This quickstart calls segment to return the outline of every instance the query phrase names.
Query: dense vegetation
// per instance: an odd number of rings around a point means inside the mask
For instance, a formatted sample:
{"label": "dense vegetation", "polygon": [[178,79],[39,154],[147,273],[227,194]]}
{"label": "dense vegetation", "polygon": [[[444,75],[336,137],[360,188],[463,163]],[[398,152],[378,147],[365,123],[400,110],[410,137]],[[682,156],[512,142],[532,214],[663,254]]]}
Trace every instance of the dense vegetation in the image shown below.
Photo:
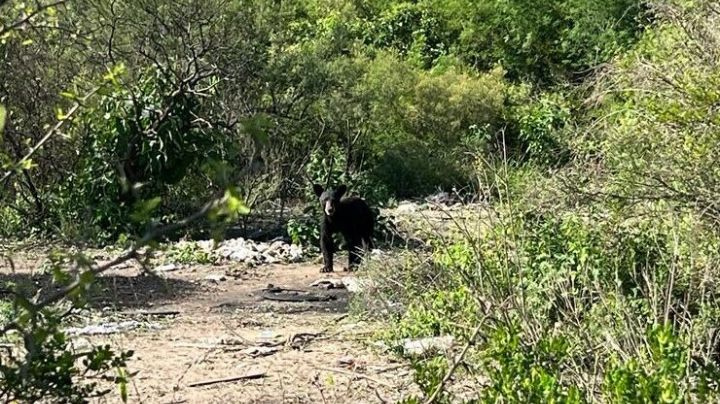
{"label": "dense vegetation", "polygon": [[[382,314],[395,325],[387,338],[452,334],[469,344],[457,377],[479,374],[488,380],[476,390],[480,401],[623,402],[714,401],[720,397],[717,336],[720,301],[717,292],[720,237],[720,170],[714,162],[720,148],[720,9],[713,1],[557,0],[316,0],[301,2],[227,0],[22,2],[0,0],[0,121],[1,145],[0,239],[58,238],[71,243],[111,243],[130,240],[161,224],[174,223],[198,211],[233,221],[249,207],[252,214],[310,200],[310,182],[342,181],[377,205],[442,189],[488,198],[493,212],[475,232],[464,227],[452,237],[438,236],[428,260],[400,254],[393,271],[379,278],[401,278],[404,290],[378,283],[377,295],[407,307],[401,315]],[[55,341],[14,362],[0,363],[0,373],[18,378],[0,382],[0,397],[30,399],[54,372],[36,363],[61,363],[62,376],[77,376],[55,314],[47,309],[54,299],[31,303],[18,297],[14,327],[27,336]],[[452,400],[443,377],[451,365],[441,356],[415,360],[419,387],[436,400]],[[122,366],[128,354],[102,350],[87,354],[93,372]],[[301,216],[290,221],[287,231],[296,242],[313,242],[314,223]],[[72,399],[90,393],[79,388],[52,392]],[[70,293],[93,281],[91,276],[71,282]],[[73,281],[62,274],[62,259],[55,269],[59,283]],[[97,269],[76,257],[78,268]],[[223,204],[206,205],[219,197]]]}

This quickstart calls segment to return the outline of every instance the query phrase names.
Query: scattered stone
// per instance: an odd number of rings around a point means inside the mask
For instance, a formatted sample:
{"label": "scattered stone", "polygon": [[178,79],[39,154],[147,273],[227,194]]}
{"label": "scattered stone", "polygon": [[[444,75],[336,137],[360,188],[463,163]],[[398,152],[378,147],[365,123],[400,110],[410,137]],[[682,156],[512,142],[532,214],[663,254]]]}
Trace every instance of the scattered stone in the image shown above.
{"label": "scattered stone", "polygon": [[97,325],[91,325],[84,327],[71,327],[66,329],[67,334],[72,336],[83,335],[105,335],[128,331],[139,327],[141,323],[134,320],[128,320],[130,321],[118,322],[114,322]]}
{"label": "scattered stone", "polygon": [[277,341],[283,339],[282,335],[276,333],[271,330],[263,330],[257,338],[255,342],[262,345],[273,344],[277,342]]}
{"label": "scattered stone", "polygon": [[281,240],[275,240],[269,243],[265,242],[256,242],[252,240],[247,240],[243,238],[237,238],[233,239],[228,239],[216,244],[212,240],[198,241],[197,246],[214,255],[226,260],[244,263],[250,266],[255,266],[265,264],[296,263],[303,260],[304,254],[302,247],[289,244]]}
{"label": "scattered stone", "polygon": [[154,271],[159,272],[170,272],[175,271],[180,268],[176,265],[172,263],[168,264],[167,264],[159,266],[154,269]]}
{"label": "scattered stone", "polygon": [[419,206],[415,203],[410,201],[402,201],[395,209],[395,211],[399,213],[413,213],[419,210]]}
{"label": "scattered stone", "polygon": [[348,367],[352,367],[355,363],[355,359],[353,357],[349,356],[346,356],[339,358],[337,362],[340,366]]}
{"label": "scattered stone", "polygon": [[455,204],[457,202],[457,198],[455,194],[452,194],[448,192],[440,192],[430,196],[425,199],[428,203],[438,205],[443,205],[447,206]]}
{"label": "scattered stone", "polygon": [[241,352],[253,358],[268,356],[278,352],[281,350],[279,346],[255,346],[244,349]]}
{"label": "scattered stone", "polygon": [[219,283],[227,280],[226,276],[223,274],[209,274],[203,279],[217,283]]}

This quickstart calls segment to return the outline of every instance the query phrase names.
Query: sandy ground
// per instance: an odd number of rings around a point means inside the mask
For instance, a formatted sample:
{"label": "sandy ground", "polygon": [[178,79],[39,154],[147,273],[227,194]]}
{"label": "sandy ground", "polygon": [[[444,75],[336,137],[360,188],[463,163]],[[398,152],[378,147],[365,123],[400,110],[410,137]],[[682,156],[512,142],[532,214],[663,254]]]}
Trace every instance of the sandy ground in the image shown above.
{"label": "sandy ground", "polygon": [[[142,325],[132,330],[108,335],[80,335],[73,340],[79,346],[108,343],[115,347],[135,351],[128,370],[134,375],[129,390],[129,403],[363,403],[394,402],[415,392],[409,367],[373,346],[370,337],[376,328],[374,324],[358,320],[348,314],[348,291],[341,289],[309,288],[310,283],[319,279],[341,278],[349,273],[320,274],[318,264],[293,264],[260,267],[250,270],[213,266],[193,266],[164,274],[160,277],[144,275],[136,268],[121,268],[105,274],[99,281],[100,285],[84,323],[94,325],[135,320]],[[263,291],[270,284],[287,289],[308,290],[329,301],[278,302],[263,298]],[[202,386],[192,386],[196,383],[257,374],[255,379],[219,382]],[[94,402],[120,402],[119,395],[114,392]],[[225,273],[241,274],[217,281],[206,278]]]}

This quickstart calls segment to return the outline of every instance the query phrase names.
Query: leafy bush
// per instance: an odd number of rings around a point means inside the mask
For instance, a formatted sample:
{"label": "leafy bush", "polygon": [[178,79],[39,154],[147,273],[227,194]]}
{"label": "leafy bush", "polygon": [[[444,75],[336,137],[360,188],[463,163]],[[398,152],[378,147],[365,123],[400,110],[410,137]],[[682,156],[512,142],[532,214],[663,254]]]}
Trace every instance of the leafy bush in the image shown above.
{"label": "leafy bush", "polygon": [[[531,401],[581,402],[604,399],[637,402],[654,402],[664,397],[672,401],[711,400],[720,397],[720,388],[712,382],[714,354],[707,351],[718,320],[709,318],[720,306],[718,294],[700,284],[718,276],[711,263],[716,261],[720,238],[692,214],[680,215],[659,205],[643,208],[644,217],[626,210],[610,211],[597,204],[586,210],[555,211],[531,206],[518,207],[502,198],[496,216],[489,217],[478,237],[461,231],[451,244],[434,244],[432,282],[424,282],[419,294],[416,286],[388,292],[380,286],[372,290],[376,299],[399,302],[407,309],[401,311],[392,326],[390,338],[451,335],[470,344],[470,330],[479,327],[480,343],[474,343],[465,360],[472,371],[489,378],[488,385],[477,388],[482,402],[493,402],[504,399]],[[404,279],[376,276],[376,281],[396,285]],[[415,269],[416,273],[403,275],[408,279],[421,278],[427,269]],[[604,386],[599,392],[592,386]],[[410,271],[419,266],[407,266]]]}
{"label": "leafy bush", "polygon": [[575,403],[584,402],[581,392],[577,387],[563,381],[562,375],[568,355],[569,343],[561,337],[544,336],[537,343],[530,345],[523,341],[519,327],[511,324],[501,326],[491,332],[486,346],[481,353],[485,370],[490,381],[489,386],[481,392],[481,401],[488,403],[506,400],[513,402],[542,402]]}
{"label": "leafy bush", "polygon": [[699,211],[709,220],[717,221],[717,200],[720,195],[716,159],[718,148],[717,138],[720,133],[718,110],[714,107],[720,97],[718,58],[714,51],[717,47],[719,12],[709,1],[692,2],[672,1],[663,7],[659,5],[654,29],[647,31],[636,46],[608,70],[596,84],[595,93],[588,101],[597,107],[592,110],[593,130],[576,139],[574,146],[578,153],[603,162],[604,176],[588,183],[588,187],[603,188],[606,193],[618,196],[617,203],[627,205],[660,199]]}
{"label": "leafy bush", "polygon": [[544,166],[560,166],[568,162],[569,150],[561,135],[563,127],[570,121],[571,115],[569,108],[564,100],[556,93],[542,94],[538,99],[529,102],[525,97],[512,101],[518,104],[510,111],[512,130],[517,132],[517,140],[522,156],[521,160],[528,160]]}
{"label": "leafy bush", "polygon": [[[710,392],[717,391],[718,368],[712,363],[688,370],[688,364],[693,362],[687,357],[688,353],[683,347],[684,343],[677,336],[669,325],[656,325],[648,330],[649,354],[627,360],[621,360],[615,356],[612,360],[603,385],[607,398],[614,402],[624,402],[633,403],[656,402],[676,403],[685,402],[686,398],[692,394],[700,401],[706,401],[716,397]],[[690,385],[683,382],[688,372],[692,372],[696,378],[695,383]]]}
{"label": "leafy bush", "polygon": [[214,262],[214,258],[211,253],[202,248],[195,243],[189,242],[183,242],[181,243],[173,244],[165,255],[166,260],[176,263],[185,264],[211,264]]}

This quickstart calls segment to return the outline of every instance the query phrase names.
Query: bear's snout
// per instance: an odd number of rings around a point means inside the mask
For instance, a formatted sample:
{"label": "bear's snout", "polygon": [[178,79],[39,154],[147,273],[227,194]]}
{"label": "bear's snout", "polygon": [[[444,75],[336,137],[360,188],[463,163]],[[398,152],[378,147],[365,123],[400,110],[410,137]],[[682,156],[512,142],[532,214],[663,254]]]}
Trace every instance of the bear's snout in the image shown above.
{"label": "bear's snout", "polygon": [[328,216],[332,216],[333,215],[335,211],[335,208],[330,200],[325,203],[325,212]]}

